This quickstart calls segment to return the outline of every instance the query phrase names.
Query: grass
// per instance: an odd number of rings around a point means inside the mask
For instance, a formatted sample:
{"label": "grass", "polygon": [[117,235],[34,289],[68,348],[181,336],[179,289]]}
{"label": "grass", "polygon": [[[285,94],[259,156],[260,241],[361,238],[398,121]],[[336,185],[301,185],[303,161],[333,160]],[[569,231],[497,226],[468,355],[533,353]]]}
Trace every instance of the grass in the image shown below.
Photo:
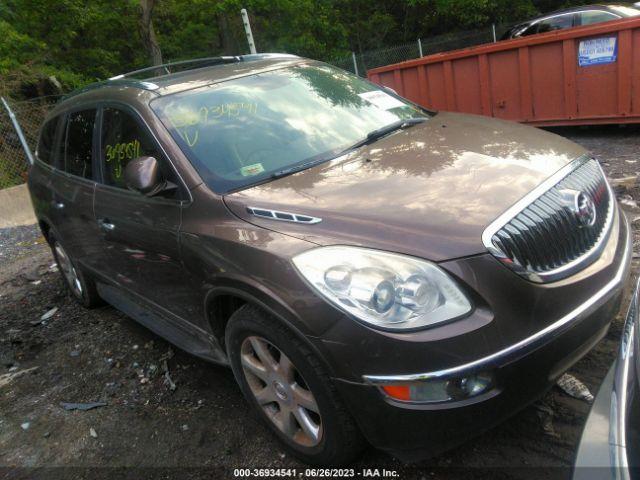
{"label": "grass", "polygon": [[[10,154],[13,154],[12,149],[4,149],[4,152],[0,147],[0,189],[8,188],[9,187],[19,185],[25,182],[25,177],[27,169],[26,163],[17,155],[6,156],[6,150],[8,150]],[[19,155],[23,155],[20,150]]]}

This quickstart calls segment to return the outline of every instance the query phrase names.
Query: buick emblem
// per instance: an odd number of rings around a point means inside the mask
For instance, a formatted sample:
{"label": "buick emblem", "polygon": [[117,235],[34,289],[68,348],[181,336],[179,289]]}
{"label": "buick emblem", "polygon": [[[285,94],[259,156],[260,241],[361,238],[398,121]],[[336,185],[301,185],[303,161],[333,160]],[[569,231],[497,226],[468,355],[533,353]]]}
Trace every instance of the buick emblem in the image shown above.
{"label": "buick emblem", "polygon": [[581,191],[571,190],[563,190],[561,193],[569,207],[575,214],[579,222],[581,227],[590,227],[595,224],[597,216],[596,204],[590,194]]}

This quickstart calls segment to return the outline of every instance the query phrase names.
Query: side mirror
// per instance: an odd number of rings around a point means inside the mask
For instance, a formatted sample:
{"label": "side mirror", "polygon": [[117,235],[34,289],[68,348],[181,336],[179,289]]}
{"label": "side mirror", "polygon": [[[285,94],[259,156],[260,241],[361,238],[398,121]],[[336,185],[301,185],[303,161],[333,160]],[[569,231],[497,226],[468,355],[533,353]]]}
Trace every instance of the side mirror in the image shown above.
{"label": "side mirror", "polygon": [[128,189],[137,191],[147,196],[152,196],[163,190],[166,183],[162,178],[158,162],[154,157],[148,156],[141,156],[130,161],[125,167],[124,176],[125,184]]}

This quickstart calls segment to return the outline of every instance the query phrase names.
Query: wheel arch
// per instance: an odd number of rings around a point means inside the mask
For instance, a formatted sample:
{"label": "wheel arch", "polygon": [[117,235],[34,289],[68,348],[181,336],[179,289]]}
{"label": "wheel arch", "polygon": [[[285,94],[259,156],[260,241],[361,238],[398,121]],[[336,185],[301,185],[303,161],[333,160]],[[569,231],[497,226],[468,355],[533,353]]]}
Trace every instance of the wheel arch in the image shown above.
{"label": "wheel arch", "polygon": [[333,376],[333,369],[318,347],[317,342],[312,341],[313,336],[305,334],[304,323],[285,303],[261,290],[239,281],[233,281],[226,285],[213,287],[207,294],[205,298],[205,312],[212,332],[225,352],[226,347],[224,338],[227,324],[232,316],[238,309],[247,304],[256,306],[285,326],[289,330],[308,347],[309,347],[325,367],[329,374]]}
{"label": "wheel arch", "polygon": [[45,219],[41,218],[38,218],[38,224],[43,236],[47,242],[48,243],[50,243],[50,240],[52,231],[50,222]]}

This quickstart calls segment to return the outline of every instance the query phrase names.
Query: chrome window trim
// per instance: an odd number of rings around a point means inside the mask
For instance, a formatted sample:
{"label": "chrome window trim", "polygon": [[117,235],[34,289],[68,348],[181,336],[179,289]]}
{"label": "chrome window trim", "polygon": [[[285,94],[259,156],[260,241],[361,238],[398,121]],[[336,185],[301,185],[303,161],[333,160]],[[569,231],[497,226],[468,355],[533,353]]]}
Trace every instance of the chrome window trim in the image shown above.
{"label": "chrome window trim", "polygon": [[[492,239],[495,234],[517,215],[532,203],[560,182],[573,171],[593,157],[585,154],[570,162],[518,201],[495,220],[483,231],[482,238],[483,244],[492,255],[502,262],[508,259],[502,251],[493,245]],[[511,262],[508,268],[533,282],[540,283],[550,282],[564,278],[584,268],[600,255],[609,236],[616,210],[616,198],[598,161],[598,167],[605,181],[610,199],[610,205],[606,220],[599,238],[592,248],[579,257],[558,268],[544,272],[536,272],[523,268],[518,268]]]}
{"label": "chrome window trim", "polygon": [[[575,12],[566,12],[561,14],[550,15],[537,19],[531,22],[523,28],[516,33],[516,38],[521,36],[526,30],[535,26],[539,23],[549,19],[558,18],[565,16],[574,15],[577,13]],[[572,22],[572,24],[575,23],[575,17]],[[548,32],[543,32],[546,33]]]}
{"label": "chrome window trim", "polygon": [[[622,19],[623,17],[619,15],[608,10],[600,9],[591,9],[587,10],[580,10],[545,16],[534,20],[521,29],[515,34],[515,38],[519,38],[523,32],[532,27],[543,21],[570,15],[579,15],[583,13],[606,13],[612,15],[618,19]],[[574,28],[583,25],[575,25],[576,21],[575,16],[573,20],[574,25],[568,28]],[[548,33],[547,31],[542,33]]]}
{"label": "chrome window trim", "polygon": [[574,12],[567,12],[556,14],[550,15],[540,18],[536,19],[535,21],[531,22],[530,26],[537,24],[546,20],[563,17],[563,16],[567,16],[574,15],[579,12],[572,11]]}
{"label": "chrome window trim", "polygon": [[606,285],[586,301],[558,320],[532,335],[499,351],[487,356],[468,363],[449,368],[431,372],[400,375],[362,375],[366,383],[375,385],[398,384],[428,381],[428,380],[463,376],[476,372],[495,368],[501,365],[518,359],[546,343],[556,336],[570,328],[572,324],[580,319],[583,314],[593,307],[597,307],[599,302],[609,295],[611,291],[621,286],[628,270],[628,266],[632,249],[630,227],[624,215],[620,215],[620,225],[625,227],[625,241],[623,258],[615,275]]}
{"label": "chrome window trim", "polygon": [[611,14],[619,19],[623,18],[621,16],[608,10],[600,9],[590,9],[586,10],[579,10],[571,12],[567,12],[553,15],[549,15],[535,20],[529,24],[529,27],[539,23],[543,21],[564,16],[573,15],[578,15],[584,13],[604,13]]}

